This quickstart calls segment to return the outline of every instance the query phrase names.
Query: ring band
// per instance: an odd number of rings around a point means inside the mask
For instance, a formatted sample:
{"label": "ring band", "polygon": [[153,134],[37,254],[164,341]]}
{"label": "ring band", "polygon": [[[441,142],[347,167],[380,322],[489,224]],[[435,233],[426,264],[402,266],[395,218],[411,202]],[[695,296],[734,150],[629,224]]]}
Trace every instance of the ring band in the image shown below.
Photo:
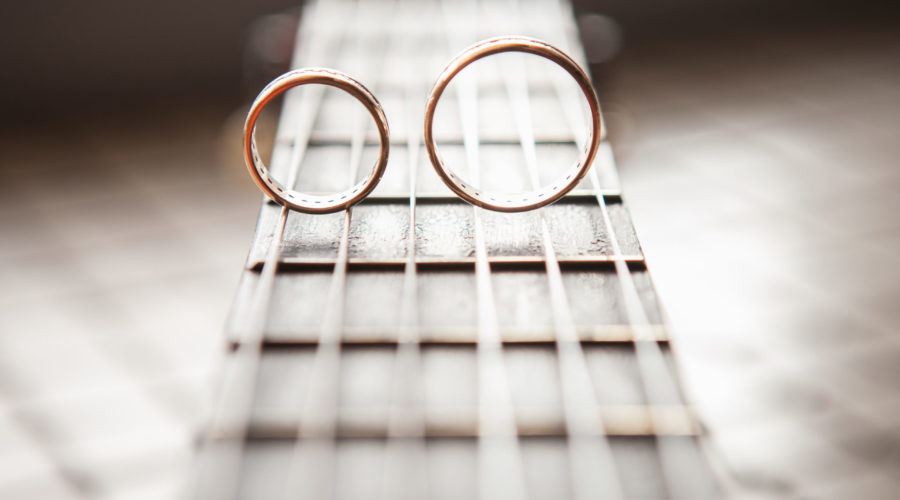
{"label": "ring band", "polygon": [[[245,162],[252,177],[259,187],[274,201],[292,210],[313,214],[322,214],[340,211],[348,208],[357,203],[371,193],[385,172],[389,153],[389,131],[386,116],[380,104],[373,94],[363,85],[346,74],[331,69],[315,68],[292,70],[277,78],[264,88],[252,104],[244,126],[243,139]],[[369,112],[374,120],[378,130],[380,143],[380,152],[378,160],[370,173],[348,190],[330,195],[317,195],[298,192],[273,178],[259,156],[255,138],[256,121],[263,108],[275,97],[291,88],[305,84],[323,84],[343,90],[360,101]]]}
{"label": "ring band", "polygon": [[[503,212],[521,212],[543,207],[558,200],[572,190],[587,173],[597,152],[601,135],[601,123],[599,103],[589,78],[582,68],[570,57],[554,46],[536,39],[524,37],[500,37],[481,41],[463,51],[448,64],[438,78],[427,100],[425,114],[424,142],[431,162],[443,182],[455,193],[469,203],[487,209]],[[434,115],[438,101],[451,80],[468,65],[482,58],[502,52],[521,52],[539,55],[552,61],[561,67],[574,78],[587,99],[591,111],[592,126],[583,156],[574,168],[547,186],[531,192],[509,194],[487,192],[468,184],[446,167],[437,152],[433,134]]]}

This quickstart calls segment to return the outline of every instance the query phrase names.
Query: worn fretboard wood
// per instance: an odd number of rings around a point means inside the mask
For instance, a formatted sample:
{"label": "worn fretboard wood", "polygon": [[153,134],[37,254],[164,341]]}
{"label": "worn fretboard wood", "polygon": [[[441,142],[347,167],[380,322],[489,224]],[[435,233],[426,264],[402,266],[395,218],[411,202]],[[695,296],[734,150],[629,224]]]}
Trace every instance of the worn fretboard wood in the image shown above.
{"label": "worn fretboard wood", "polygon": [[[386,176],[371,197],[348,212],[315,216],[288,212],[265,201],[228,328],[230,351],[219,405],[203,436],[195,494],[205,498],[581,498],[711,498],[717,494],[698,442],[699,429],[679,390],[655,293],[619,187],[611,150],[605,140],[588,179],[559,203],[532,213],[500,214],[473,208],[452,196],[433,172],[420,141],[424,100],[433,78],[455,53],[481,38],[505,34],[531,35],[559,46],[584,63],[568,4],[533,0],[450,2],[400,1],[312,2],[305,8],[293,66],[328,66],[344,71],[364,82],[380,98],[391,124],[391,153]],[[455,81],[440,103],[436,125],[438,146],[447,163],[488,189],[523,190],[576,161],[586,134],[581,98],[574,83],[534,56],[506,55],[478,62]],[[273,173],[307,191],[337,191],[365,172],[379,147],[363,107],[336,92],[302,87],[286,96],[271,161]]]}

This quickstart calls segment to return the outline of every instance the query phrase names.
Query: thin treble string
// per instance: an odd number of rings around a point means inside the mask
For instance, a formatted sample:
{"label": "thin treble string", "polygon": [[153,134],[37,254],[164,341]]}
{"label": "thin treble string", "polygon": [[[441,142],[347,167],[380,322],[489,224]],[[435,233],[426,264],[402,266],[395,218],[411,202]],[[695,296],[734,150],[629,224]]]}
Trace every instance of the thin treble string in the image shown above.
{"label": "thin treble string", "polygon": [[[724,498],[736,498],[744,488],[737,483],[729,470],[729,466],[720,452],[712,447],[708,439],[701,436],[696,441],[703,454],[719,487]],[[582,61],[586,60],[578,42],[578,34],[573,25],[569,27],[563,39],[575,42],[569,43],[573,51],[578,52],[577,58]],[[617,188],[619,183],[618,174],[611,162],[602,162],[600,166],[604,167],[603,176],[615,183]],[[573,130],[577,130],[578,116],[578,110],[568,107],[566,117]],[[651,360],[655,357],[657,366],[666,366],[664,358],[660,364],[661,352],[650,356]],[[572,17],[571,8],[561,0],[560,5],[561,11],[568,12],[569,17]],[[556,85],[557,92],[560,96],[567,92],[567,88],[560,85]],[[670,463],[679,459],[673,453],[667,453],[672,457],[665,460]],[[600,180],[594,175],[591,181],[594,186],[600,185]],[[654,341],[654,346],[650,346],[650,350],[660,350]],[[577,136],[583,138],[583,133]],[[669,469],[674,468],[670,464]],[[647,377],[643,376],[646,382]],[[673,472],[668,475],[675,475]]]}
{"label": "thin treble string", "polygon": [[[545,251],[545,263],[553,312],[562,396],[569,446],[570,469],[575,498],[583,500],[598,498],[620,499],[624,497],[610,445],[606,436],[597,398],[566,294],[559,263],[555,253],[545,210],[540,210],[541,233]],[[506,90],[514,115],[525,162],[525,169],[534,190],[541,189],[531,115],[527,71],[521,58],[515,58],[503,73]],[[520,19],[518,2],[514,2],[510,10],[516,19]]]}
{"label": "thin treble string", "polygon": [[[478,301],[478,332],[477,357],[479,380],[478,389],[479,483],[479,498],[490,500],[502,498],[525,499],[528,495],[512,398],[503,357],[503,349],[491,282],[490,265],[488,261],[481,208],[473,207],[473,220],[475,236],[475,264]],[[474,81],[463,78],[459,81],[458,94],[464,143],[470,175],[473,182],[478,183],[480,178],[478,125],[477,120],[477,89]],[[471,32],[455,33],[451,12],[453,8],[445,1],[442,5],[447,27],[448,40],[452,51],[457,42],[469,43],[468,36],[478,32],[473,28]],[[467,6],[477,14],[477,4]],[[468,19],[478,19],[473,15]],[[465,27],[465,22],[457,25]]]}
{"label": "thin treble string", "polygon": [[[422,400],[420,339],[418,329],[417,295],[416,244],[415,229],[417,172],[420,141],[417,104],[422,96],[421,83],[410,77],[404,90],[404,101],[407,125],[407,158],[409,198],[409,224],[407,230],[407,253],[405,262],[397,349],[393,367],[385,466],[386,472],[383,479],[382,499],[389,500],[407,498],[411,500],[426,498],[428,489],[424,465],[427,458]],[[414,54],[406,53],[408,45],[399,47],[393,55],[405,61]],[[399,9],[400,0],[395,3],[395,11],[402,11],[393,20],[407,21],[401,16],[408,15],[408,11]],[[403,40],[395,35],[402,31],[402,25],[390,31],[394,42]],[[407,63],[403,73],[416,74],[411,64]]]}
{"label": "thin treble string", "polygon": [[[228,463],[224,464],[231,472],[223,474],[218,468],[221,463],[211,461],[211,456],[203,455],[200,465],[200,481],[195,486],[192,497],[201,498],[210,492],[220,498],[236,498],[239,493],[244,446],[251,416],[264,337],[274,285],[289,209],[281,207],[275,222],[262,268],[250,301],[250,317],[224,371],[221,393],[210,423],[207,427],[227,441],[216,453]],[[312,128],[311,125],[298,127],[293,146],[295,150],[300,145],[300,152],[292,151],[289,161],[289,179],[286,185],[294,185]],[[308,114],[316,115],[321,101],[314,95],[308,95]],[[306,18],[317,18],[317,5],[309,6]],[[324,48],[321,44],[313,44],[308,53],[316,54]],[[298,33],[304,32],[302,25]]]}
{"label": "thin treble string", "polygon": [[[677,498],[689,497],[693,494],[692,489],[677,472],[681,451],[670,438],[659,433],[667,428],[669,420],[663,412],[663,404],[672,404],[680,399],[675,380],[671,375],[656,334],[649,320],[630,269],[623,253],[602,192],[602,185],[595,169],[591,169],[587,175],[595,192],[613,252],[612,258],[619,281],[628,319],[633,332],[633,340],[638,367],[648,401],[650,422],[656,434],[663,479],[670,497]],[[585,148],[584,134],[579,132],[579,113],[565,103],[571,101],[573,92],[555,78],[554,85],[558,97],[566,110],[566,118],[579,149]]]}
{"label": "thin treble string", "polygon": [[[333,271],[319,336],[311,370],[309,389],[300,413],[297,436],[293,453],[290,477],[295,479],[286,489],[287,498],[329,498],[333,496],[335,481],[335,444],[339,406],[340,363],[346,292],[346,278],[349,255],[349,235],[353,209],[348,208],[344,213],[340,243]],[[350,148],[348,184],[352,186],[358,174],[365,142],[367,115],[359,109],[354,116]],[[364,37],[359,37],[363,23],[369,19],[366,8],[356,5],[355,32],[358,36],[355,47],[355,55],[361,55],[364,50]],[[362,76],[368,75],[370,67],[359,68]],[[373,67],[375,62],[366,60]]]}
{"label": "thin treble string", "polygon": [[680,399],[674,378],[670,375],[668,366],[638,293],[633,276],[624,257],[603,196],[600,192],[601,185],[596,172],[589,173],[592,186],[596,192],[604,224],[607,228],[614,255],[614,262],[626,308],[626,313],[634,334],[633,341],[639,370],[647,397],[651,422],[654,430],[657,434],[663,477],[672,498],[683,498],[690,495],[690,488],[686,486],[677,472],[678,450],[671,447],[671,441],[658,433],[665,429],[667,420],[662,405],[673,404]]}

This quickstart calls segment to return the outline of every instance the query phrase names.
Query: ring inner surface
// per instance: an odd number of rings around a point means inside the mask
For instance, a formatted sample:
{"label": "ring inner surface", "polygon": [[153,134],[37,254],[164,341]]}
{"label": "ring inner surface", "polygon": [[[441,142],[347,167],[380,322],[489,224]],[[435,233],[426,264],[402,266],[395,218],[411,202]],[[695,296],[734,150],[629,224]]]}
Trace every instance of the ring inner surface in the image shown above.
{"label": "ring inner surface", "polygon": [[[351,199],[363,190],[371,180],[373,167],[361,180],[348,189],[332,194],[320,194],[306,193],[287,187],[280,181],[271,176],[269,169],[265,167],[259,156],[255,137],[256,131],[254,127],[251,145],[252,153],[257,161],[254,165],[260,175],[273,191],[277,192],[282,197],[295,204],[306,205],[313,209],[317,205],[328,205],[345,201]],[[299,168],[299,165],[294,167]]]}
{"label": "ring inner surface", "polygon": [[480,201],[485,204],[494,206],[512,211],[540,203],[560,192],[562,188],[570,184],[577,184],[584,175],[581,171],[581,163],[577,162],[567,169],[566,173],[562,174],[552,182],[536,190],[522,191],[501,192],[482,189],[473,186],[450,169],[445,167],[446,174],[453,180],[457,188],[461,189],[470,197]]}

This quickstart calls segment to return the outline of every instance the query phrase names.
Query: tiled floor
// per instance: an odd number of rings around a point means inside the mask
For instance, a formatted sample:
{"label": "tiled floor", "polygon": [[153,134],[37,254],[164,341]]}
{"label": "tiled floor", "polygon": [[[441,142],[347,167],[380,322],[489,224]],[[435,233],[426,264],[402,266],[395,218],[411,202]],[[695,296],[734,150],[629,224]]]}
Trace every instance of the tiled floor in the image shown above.
{"label": "tiled floor", "polygon": [[[895,416],[900,406],[900,335],[900,140],[900,37],[896,32],[846,32],[646,47],[625,52],[603,84],[603,99],[626,193],[659,290],[673,325],[684,378],[711,433],[714,452],[732,468],[738,481],[761,498],[895,498],[900,482],[900,427]],[[259,195],[235,160],[236,121],[223,126],[222,106],[206,105],[179,112],[164,126],[167,109],[25,133],[5,133],[0,140],[0,431],[0,498],[173,498],[188,466],[192,436],[222,345],[220,333],[255,221]]]}

